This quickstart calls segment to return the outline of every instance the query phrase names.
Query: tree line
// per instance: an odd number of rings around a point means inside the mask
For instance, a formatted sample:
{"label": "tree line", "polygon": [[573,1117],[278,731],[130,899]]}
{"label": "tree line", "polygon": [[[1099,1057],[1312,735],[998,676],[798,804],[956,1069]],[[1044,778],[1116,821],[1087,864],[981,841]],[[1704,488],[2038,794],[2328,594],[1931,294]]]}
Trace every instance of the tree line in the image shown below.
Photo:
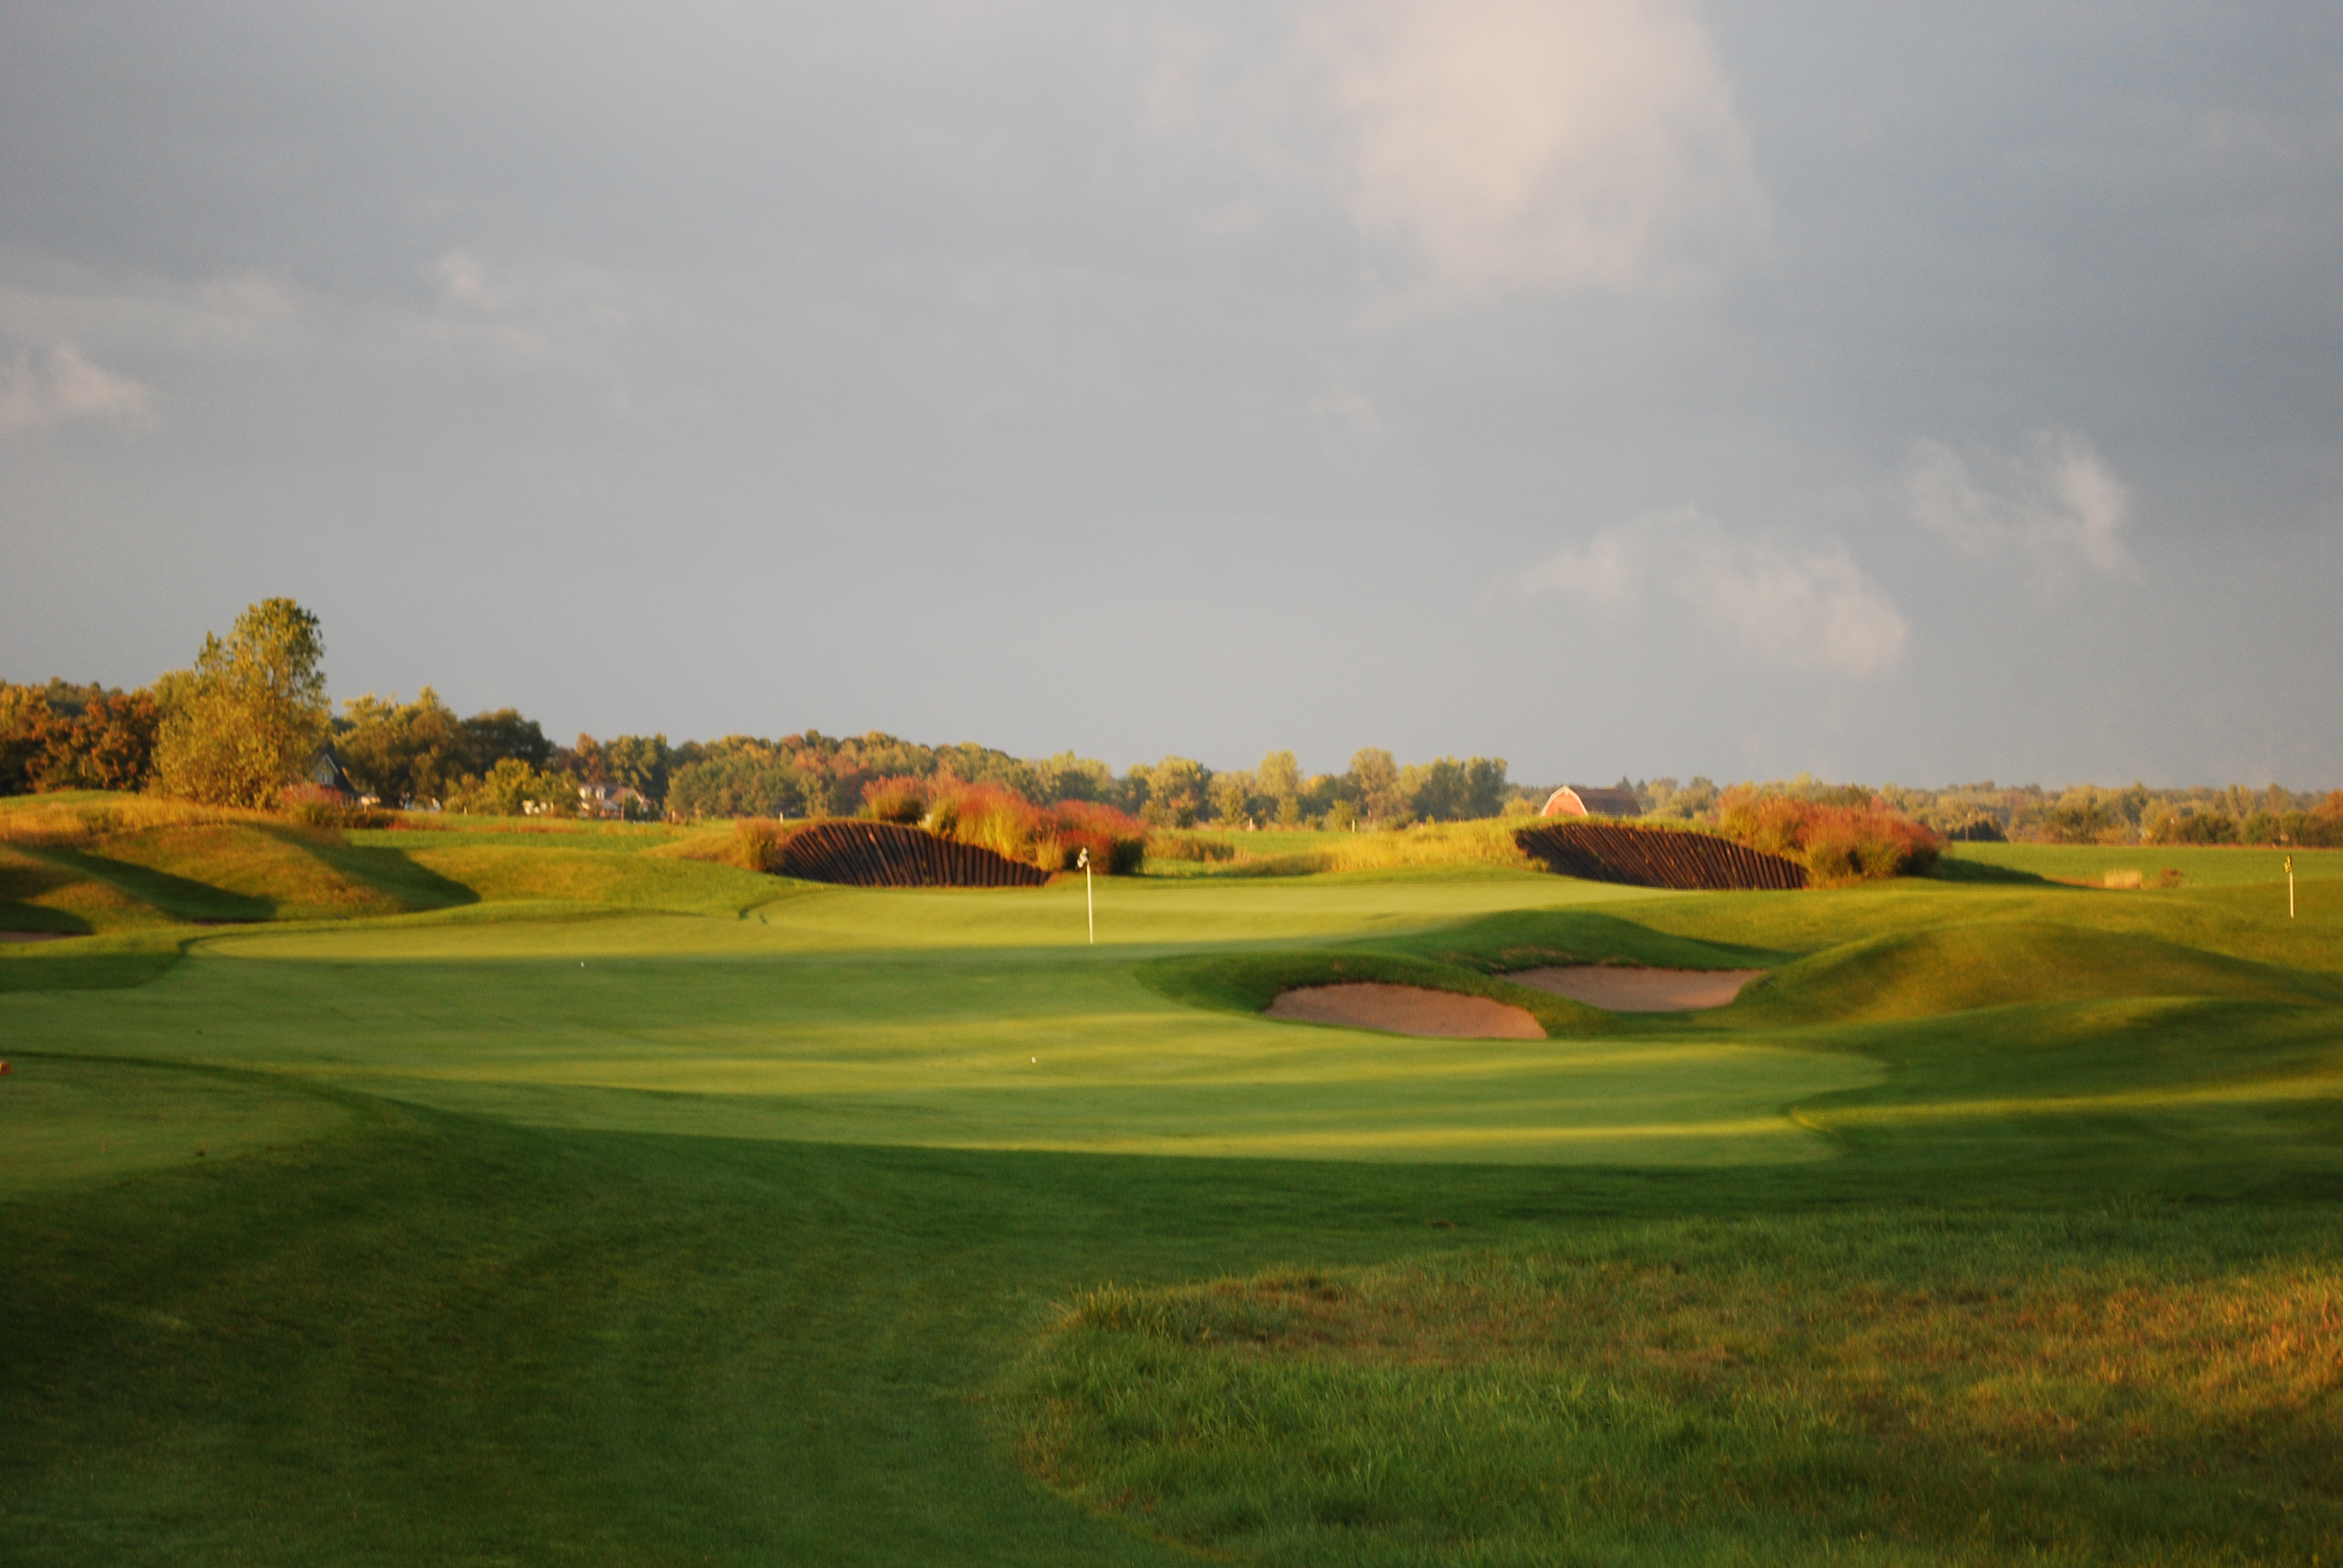
{"label": "tree line", "polygon": [[1403,766],[1382,749],[1362,749],[1342,773],[1306,775],[1292,750],[1272,751],[1255,769],[1220,770],[1176,755],[1116,773],[1106,762],[1069,752],[1031,759],[971,742],[936,747],[881,732],[838,738],[811,729],[774,739],[741,735],[671,745],[665,735],[580,736],[565,747],[511,707],[460,717],[428,686],[411,700],[370,694],[345,700],[336,714],[327,696],[322,628],[316,616],[287,598],[251,605],[224,638],[208,634],[193,664],[133,693],[54,679],[43,686],[0,684],[0,793],[85,789],[147,790],[199,801],[263,807],[340,788],[388,807],[505,815],[598,813],[679,819],[854,815],[870,787],[888,779],[953,780],[1006,790],[1039,806],[1087,803],[1113,807],[1154,826],[1346,827],[1466,819],[1528,809],[1537,794],[1510,783],[1504,759],[1446,758]]}
{"label": "tree line", "polygon": [[[459,717],[427,686],[412,701],[368,695],[329,703],[319,620],[291,598],[250,605],[225,638],[207,634],[192,664],[133,692],[52,679],[42,685],[0,683],[0,794],[70,789],[146,790],[199,801],[264,808],[339,786],[389,807],[493,814],[606,814],[679,819],[855,815],[885,780],[950,780],[1005,790],[1040,807],[1082,802],[1115,808],[1159,829],[1214,827],[1345,829],[1534,812],[1547,791],[1512,783],[1503,758],[1445,758],[1403,765],[1381,748],[1361,749],[1340,773],[1307,774],[1292,750],[1271,751],[1252,769],[1218,770],[1176,755],[1117,773],[1104,762],[1069,752],[1031,759],[971,742],[935,747],[880,732],[837,738],[810,729],[773,739],[740,735],[671,745],[663,733],[552,742],[538,722],[508,707]],[[2321,795],[2236,786],[2181,789],[2002,787],[1988,781],[1935,789],[1829,783],[1801,776],[1726,789],[1707,779],[1620,780],[1649,816],[1715,824],[1728,797],[1895,810],[1949,839],[2012,839],[2066,843],[2343,845],[2343,789]]]}
{"label": "tree line", "polygon": [[[2274,784],[2258,789],[2239,785],[2153,789],[2141,783],[2120,789],[2085,784],[2052,790],[2036,784],[2001,786],[1991,780],[1932,789],[1827,783],[1802,774],[1792,779],[1733,787],[1754,794],[1845,808],[1875,804],[1904,815],[1948,840],[2155,846],[2231,844],[2343,848],[2343,790],[2302,793]],[[1621,784],[1634,790],[1646,813],[1663,819],[1715,822],[1726,790],[1708,779],[1661,779]]]}

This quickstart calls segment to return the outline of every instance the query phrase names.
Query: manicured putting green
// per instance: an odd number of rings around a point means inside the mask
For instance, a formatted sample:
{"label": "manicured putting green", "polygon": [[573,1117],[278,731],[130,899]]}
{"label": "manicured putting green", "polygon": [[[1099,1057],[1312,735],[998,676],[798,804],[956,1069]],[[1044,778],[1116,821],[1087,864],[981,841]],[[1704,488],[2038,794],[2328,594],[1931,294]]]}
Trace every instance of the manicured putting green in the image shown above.
{"label": "manicured putting green", "polygon": [[655,916],[261,932],[206,940],[158,983],[94,1003],[83,993],[32,993],[16,1004],[39,1038],[72,1050],[134,1038],[144,1054],[295,1073],[398,1098],[537,1122],[618,1130],[722,1129],[731,1136],[955,1147],[1381,1160],[1697,1165],[1819,1159],[1831,1145],[1783,1113],[1793,1101],[1877,1081],[1866,1060],[1723,1040],[1427,1040],[1290,1024],[1180,1006],[1137,982],[1132,958],[1203,940],[1232,947],[1422,930],[1490,911],[1623,902],[1619,890],[1544,879],[1516,880],[1353,885],[1119,884],[1106,900],[1111,944],[1083,942],[1079,886],[1021,893],[824,892],[796,897],[733,920]]}

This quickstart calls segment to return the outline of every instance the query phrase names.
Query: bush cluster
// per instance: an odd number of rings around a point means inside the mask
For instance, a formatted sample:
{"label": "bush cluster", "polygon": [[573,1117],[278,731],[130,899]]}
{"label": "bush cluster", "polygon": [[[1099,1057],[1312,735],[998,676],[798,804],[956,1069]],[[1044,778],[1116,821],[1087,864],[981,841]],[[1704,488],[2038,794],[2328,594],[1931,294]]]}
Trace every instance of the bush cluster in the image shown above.
{"label": "bush cluster", "polygon": [[1765,794],[1743,785],[1725,791],[1718,805],[1717,827],[1726,837],[1754,848],[1795,859],[1818,881],[1837,882],[1923,873],[1936,862],[1941,846],[1933,832],[1875,799],[1863,805],[1831,803],[1791,796]]}
{"label": "bush cluster", "polygon": [[893,776],[872,780],[864,787],[862,815],[870,819],[922,827],[944,838],[980,847],[1051,872],[1074,868],[1086,849],[1092,867],[1106,874],[1129,874],[1138,870],[1146,851],[1145,826],[1111,807],[1095,802],[1063,800],[1045,807],[998,784],[970,782],[947,774],[933,777]]}

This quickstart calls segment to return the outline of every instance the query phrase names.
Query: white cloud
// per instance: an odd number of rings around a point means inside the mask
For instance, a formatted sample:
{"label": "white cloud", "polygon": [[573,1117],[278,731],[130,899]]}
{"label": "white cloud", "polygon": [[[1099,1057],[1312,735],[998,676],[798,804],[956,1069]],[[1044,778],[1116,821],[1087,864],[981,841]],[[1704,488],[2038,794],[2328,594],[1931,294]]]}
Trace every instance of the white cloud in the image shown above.
{"label": "white cloud", "polygon": [[598,269],[562,261],[492,264],[460,247],[443,254],[425,270],[439,290],[436,308],[403,328],[408,337],[450,347],[485,349],[518,360],[616,377],[609,337],[628,324],[628,313],[618,305],[618,286],[614,279]]}
{"label": "white cloud", "polygon": [[1783,667],[1858,677],[1883,673],[1897,663],[1908,637],[1908,624],[1885,592],[1861,571],[1842,546],[1793,551],[1767,541],[1734,539],[1715,519],[1689,508],[1606,529],[1583,548],[1560,552],[1519,576],[1515,586],[1527,596],[1556,591],[1623,621],[1638,618],[1654,598],[1669,601],[1692,615],[1705,631],[1745,653]]}
{"label": "white cloud", "polygon": [[1365,232],[1402,241],[1446,288],[1545,290],[1633,285],[1699,269],[1741,246],[1764,225],[1766,203],[1752,167],[1750,145],[1711,41],[1685,0],[1373,0],[1319,12],[1302,29],[1345,135],[1349,211]]}
{"label": "white cloud", "polygon": [[1973,555],[1989,558],[2015,555],[2026,560],[2030,578],[2038,589],[2054,592],[2082,570],[2119,575],[2132,565],[2124,538],[2130,519],[2127,490],[2086,437],[2070,432],[2042,431],[2031,437],[2024,453],[2009,459],[1982,454],[1971,460],[1941,443],[1923,440],[1915,447],[1908,489],[1914,518]]}
{"label": "white cloud", "polygon": [[458,249],[444,254],[429,269],[440,283],[442,297],[451,304],[491,313],[506,303],[502,295],[489,286],[484,263],[468,252]]}
{"label": "white cloud", "polygon": [[0,436],[40,432],[75,419],[133,421],[145,417],[150,410],[151,388],[136,379],[106,370],[87,358],[69,342],[38,354],[26,350],[0,371]]}

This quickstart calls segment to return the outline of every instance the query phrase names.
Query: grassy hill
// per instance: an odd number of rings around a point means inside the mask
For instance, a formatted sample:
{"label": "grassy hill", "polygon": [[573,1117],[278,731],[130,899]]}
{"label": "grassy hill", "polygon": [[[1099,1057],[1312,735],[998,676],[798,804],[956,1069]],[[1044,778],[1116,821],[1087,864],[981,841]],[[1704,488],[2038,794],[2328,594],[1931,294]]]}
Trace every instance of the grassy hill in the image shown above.
{"label": "grassy hill", "polygon": [[[677,831],[455,820],[436,830],[320,834],[273,820],[55,799],[0,806],[0,928],[86,933],[0,951],[0,1303],[12,1368],[0,1437],[0,1559],[34,1563],[538,1562],[1669,1563],[2307,1563],[2343,1538],[2343,893],[2335,856],[2298,856],[2300,916],[2253,854],[2128,892],[2066,885],[2141,864],[2137,851],[1966,851],[1938,879],[1801,894],[1659,895],[1472,864],[1101,880],[1093,948],[1079,883],[1002,892],[818,890],[668,853]],[[1544,1041],[1417,1040],[1258,1018],[1280,984],[1368,973],[1511,995],[1507,971],[1565,960],[1767,970],[1734,1007],[1694,1016],[1614,1016],[1545,998]]]}

